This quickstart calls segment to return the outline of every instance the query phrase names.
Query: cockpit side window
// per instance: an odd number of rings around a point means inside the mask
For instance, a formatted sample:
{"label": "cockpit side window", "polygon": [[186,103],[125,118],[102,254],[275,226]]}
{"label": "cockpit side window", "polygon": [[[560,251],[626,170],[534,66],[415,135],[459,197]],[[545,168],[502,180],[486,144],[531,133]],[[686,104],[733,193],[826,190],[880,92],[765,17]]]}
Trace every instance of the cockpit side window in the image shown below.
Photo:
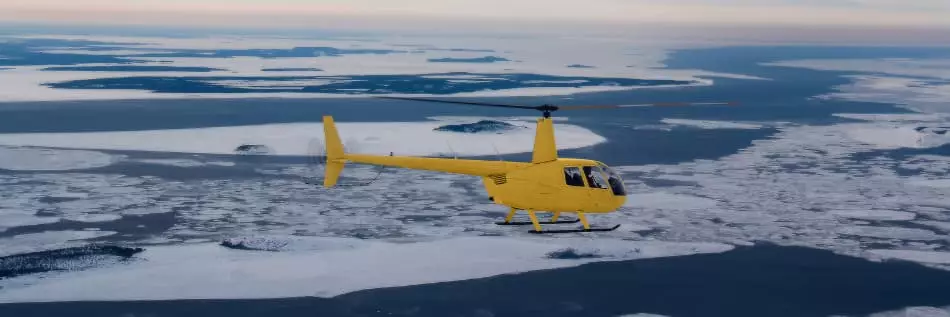
{"label": "cockpit side window", "polygon": [[584,182],[583,177],[579,168],[577,167],[565,167],[564,172],[565,180],[567,185],[572,186],[584,187],[585,186]]}
{"label": "cockpit side window", "polygon": [[588,181],[589,186],[593,188],[599,188],[604,189],[608,188],[607,183],[604,177],[600,168],[598,167],[585,166],[583,169]]}

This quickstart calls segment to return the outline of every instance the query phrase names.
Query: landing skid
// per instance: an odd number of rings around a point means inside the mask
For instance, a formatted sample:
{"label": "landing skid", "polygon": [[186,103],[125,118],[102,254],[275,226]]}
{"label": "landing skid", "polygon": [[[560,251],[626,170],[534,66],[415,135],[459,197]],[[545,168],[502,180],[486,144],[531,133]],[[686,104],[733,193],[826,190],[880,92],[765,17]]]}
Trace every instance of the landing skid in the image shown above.
{"label": "landing skid", "polygon": [[613,231],[619,228],[621,226],[618,224],[614,226],[609,228],[601,228],[579,229],[575,229],[553,230],[544,230],[540,231],[534,230],[529,231],[530,233],[539,234],[546,234],[569,233],[573,233],[596,232],[602,232]]}
{"label": "landing skid", "polygon": [[[523,222],[496,222],[496,225],[511,226],[516,226],[533,225],[533,223],[529,221]],[[544,222],[539,222],[539,224],[571,224],[580,222],[580,219],[575,219],[571,220],[550,221]]]}
{"label": "landing skid", "polygon": [[[562,212],[553,212],[552,216],[549,221],[543,222],[539,221],[535,211],[531,210],[526,210],[531,221],[519,222],[511,221],[518,210],[512,207],[506,217],[504,222],[496,222],[497,225],[515,226],[532,225],[535,229],[528,232],[539,234],[550,233],[570,233],[593,232],[603,232],[616,230],[621,225],[616,225],[610,228],[591,228],[584,212],[573,212],[577,215],[577,219],[565,220],[559,220]],[[541,224],[572,224],[580,222],[584,226],[580,229],[554,230],[543,230]]]}

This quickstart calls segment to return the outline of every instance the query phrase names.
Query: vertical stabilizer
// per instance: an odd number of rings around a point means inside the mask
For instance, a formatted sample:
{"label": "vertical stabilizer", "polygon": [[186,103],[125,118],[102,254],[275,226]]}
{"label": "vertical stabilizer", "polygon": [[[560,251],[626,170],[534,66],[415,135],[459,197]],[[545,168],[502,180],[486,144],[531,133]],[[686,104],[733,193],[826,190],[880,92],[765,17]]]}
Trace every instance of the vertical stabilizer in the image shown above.
{"label": "vertical stabilizer", "polygon": [[331,116],[323,116],[323,125],[325,136],[326,150],[327,160],[330,161],[343,159],[344,149],[337,129],[334,121]]}
{"label": "vertical stabilizer", "polygon": [[326,165],[324,187],[331,187],[335,186],[341,173],[345,165],[344,156],[344,148],[334,121],[331,116],[323,116],[323,126],[325,135],[326,151]]}
{"label": "vertical stabilizer", "polygon": [[557,160],[557,152],[554,133],[553,122],[551,118],[539,118],[537,126],[536,135],[533,152],[532,163],[536,164],[541,163],[549,162]]}

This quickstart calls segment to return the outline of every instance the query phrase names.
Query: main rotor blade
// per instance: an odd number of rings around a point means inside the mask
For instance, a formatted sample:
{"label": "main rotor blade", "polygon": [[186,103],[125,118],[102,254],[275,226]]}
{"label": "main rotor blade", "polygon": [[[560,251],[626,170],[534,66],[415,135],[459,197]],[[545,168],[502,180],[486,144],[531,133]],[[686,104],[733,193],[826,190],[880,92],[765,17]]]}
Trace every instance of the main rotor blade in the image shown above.
{"label": "main rotor blade", "polygon": [[734,102],[694,102],[692,103],[655,103],[641,104],[619,105],[593,105],[571,106],[558,106],[559,110],[575,110],[598,109],[628,108],[639,107],[667,107],[690,106],[726,105],[738,105]]}
{"label": "main rotor blade", "polygon": [[539,107],[518,105],[500,104],[477,102],[457,101],[443,100],[422,98],[406,97],[393,97],[379,96],[374,98],[384,99],[403,100],[413,101],[428,102],[439,103],[458,104],[478,106],[492,107],[509,108],[530,109],[535,110],[540,110]]}

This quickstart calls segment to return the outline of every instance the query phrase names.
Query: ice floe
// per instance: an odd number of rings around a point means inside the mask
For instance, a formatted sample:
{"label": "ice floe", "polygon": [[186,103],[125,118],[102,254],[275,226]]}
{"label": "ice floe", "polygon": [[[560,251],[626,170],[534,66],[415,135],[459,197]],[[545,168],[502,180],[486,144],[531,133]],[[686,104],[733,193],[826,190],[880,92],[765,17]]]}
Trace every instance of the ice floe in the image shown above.
{"label": "ice floe", "polygon": [[845,71],[863,73],[859,75],[846,75],[853,82],[837,87],[837,92],[818,97],[823,98],[836,98],[872,102],[886,102],[905,106],[911,109],[926,112],[947,113],[950,109],[946,101],[950,96],[950,74],[947,70],[950,65],[950,59],[891,59],[841,59],[781,61],[764,64],[768,66],[795,67],[822,70]]}
{"label": "ice floe", "polygon": [[943,232],[947,234],[950,234],[950,222],[932,221],[915,221],[915,223],[936,229]]}
{"label": "ice floe", "polygon": [[24,226],[37,225],[60,222],[60,217],[44,216],[36,216],[34,212],[28,212],[11,209],[0,208],[0,232],[8,230],[6,229]]}
{"label": "ice floe", "polygon": [[63,219],[71,221],[91,223],[106,222],[114,221],[122,218],[122,215],[112,214],[78,214],[64,217]]}
{"label": "ice floe", "polygon": [[896,221],[902,221],[913,220],[916,216],[914,213],[901,211],[887,210],[834,210],[829,212],[836,216],[855,219],[873,220]]}
{"label": "ice floe", "polygon": [[862,123],[847,123],[835,125],[836,129],[844,132],[848,139],[871,145],[876,149],[925,148],[938,147],[950,143],[950,135],[943,126],[948,118],[945,114],[918,113],[900,114],[868,114],[838,113],[833,115],[837,117],[866,121]]}
{"label": "ice floe", "polygon": [[81,240],[86,240],[113,235],[116,232],[108,231],[80,231],[73,230],[69,231],[46,231],[37,233],[21,234],[6,238],[0,238],[0,256],[29,252],[81,245],[84,244]]}
{"label": "ice floe", "polygon": [[944,189],[946,188],[950,188],[950,179],[937,179],[933,180],[912,180],[908,182],[909,185],[918,186],[938,188]]}
{"label": "ice floe", "polygon": [[939,235],[930,230],[914,228],[875,226],[846,226],[838,229],[837,234],[890,239],[917,240],[943,240],[949,238],[944,235]]}
{"label": "ice floe", "polygon": [[917,113],[895,114],[878,114],[856,113],[837,113],[832,115],[834,116],[844,118],[867,121],[892,122],[932,122],[950,119],[949,115],[930,113]]}
{"label": "ice floe", "polygon": [[310,237],[280,236],[244,236],[224,239],[221,243],[221,245],[229,248],[243,250],[274,251],[322,251],[349,250],[368,246],[374,243],[374,241],[349,238],[329,237],[314,238]]}
{"label": "ice floe", "polygon": [[920,306],[916,307],[908,307],[903,309],[891,311],[875,313],[868,316],[869,317],[950,317],[950,306],[941,308],[939,307],[923,307]]}
{"label": "ice floe", "polygon": [[759,129],[764,126],[757,124],[723,121],[705,120],[683,119],[677,119],[667,118],[661,120],[664,124],[673,125],[685,126],[703,129]]}
{"label": "ice floe", "polygon": [[[615,241],[603,244],[583,241],[589,239],[517,239],[498,237],[461,237],[449,239],[408,243],[375,242],[361,243],[360,247],[320,251],[265,252],[227,249],[216,244],[198,244],[174,246],[158,246],[147,249],[141,256],[144,260],[125,265],[111,266],[49,277],[31,283],[28,277],[11,281],[15,286],[0,292],[0,302],[45,302],[56,301],[248,298],[269,298],[307,296],[328,297],[364,289],[400,286],[478,278],[533,270],[575,266],[595,261],[591,259],[553,259],[545,256],[551,252],[578,244],[599,247],[614,260],[725,252],[732,248],[728,245],[712,243],[662,243],[646,241]],[[83,291],[94,288],[95,292]]]}
{"label": "ice floe", "polygon": [[920,131],[914,126],[881,124],[874,126],[855,126],[846,131],[847,136],[852,139],[858,141],[875,146],[875,148],[880,149],[917,148],[929,148],[941,146],[950,143],[950,135],[946,134],[933,134]]}
{"label": "ice floe", "polygon": [[185,159],[138,159],[130,161],[132,162],[143,163],[148,164],[165,165],[188,168],[195,167],[211,166],[228,167],[235,166],[237,163],[224,161],[201,161]]}
{"label": "ice floe", "polygon": [[[0,144],[92,149],[217,154],[235,154],[238,147],[248,144],[262,144],[273,150],[273,155],[307,156],[314,155],[311,142],[323,138],[323,123],[289,123],[263,125],[144,131],[59,133],[0,134]],[[517,124],[529,128],[512,130],[502,134],[472,134],[432,131],[446,122],[427,121],[423,122],[383,122],[379,123],[345,122],[337,123],[347,151],[355,153],[410,155],[436,155],[453,152],[460,156],[506,154],[531,151],[535,134],[533,122],[521,122]],[[28,168],[37,161],[36,157],[47,158],[51,163],[31,168],[40,168],[57,163],[61,160],[59,153],[65,154],[64,158],[70,158],[70,154],[87,156],[61,163],[65,167],[77,168],[66,163],[82,166],[104,166],[111,162],[112,157],[101,153],[80,151],[72,152],[25,152],[21,150],[13,150],[14,155],[20,153],[21,159],[15,159],[20,169]],[[607,140],[583,127],[561,123],[555,131],[559,148],[564,149],[587,147]],[[195,164],[187,161],[149,160],[143,162],[160,163],[180,166]]]}
{"label": "ice floe", "polygon": [[[950,156],[934,155],[929,154],[925,155],[915,155],[907,158],[900,163],[900,168],[918,172],[922,175],[941,175],[946,171],[950,170]],[[943,185],[937,180],[933,180],[917,178],[911,178],[909,180],[911,184],[924,185]]]}
{"label": "ice floe", "polygon": [[941,78],[950,79],[950,74],[946,71],[950,63],[950,59],[914,59],[892,58],[883,58],[879,59],[820,59],[792,60],[762,63],[766,66],[771,66],[804,68],[817,70],[848,71],[871,73],[881,73],[913,77]]}
{"label": "ice floe", "polygon": [[638,208],[651,208],[678,210],[705,209],[717,206],[717,201],[711,199],[689,195],[660,192],[653,192],[651,193],[640,193],[628,195],[625,207]]}
{"label": "ice floe", "polygon": [[942,251],[932,251],[910,250],[869,250],[870,253],[889,259],[898,259],[917,262],[940,264],[950,264],[950,252]]}
{"label": "ice floe", "polygon": [[[880,149],[925,148],[937,146],[893,143],[886,147],[881,146],[882,141],[863,142],[854,139],[854,131],[904,125],[933,125],[942,122],[941,116],[921,115],[913,118],[914,122],[885,115],[868,115],[861,118],[862,122],[819,126],[793,125],[777,125],[778,133],[767,139],[754,141],[752,146],[718,160],[700,160],[672,165],[652,165],[616,167],[626,174],[628,189],[635,193],[659,193],[707,199],[716,202],[692,207],[686,213],[675,203],[684,199],[672,198],[663,203],[638,205],[639,199],[633,196],[617,217],[603,215],[607,222],[624,220],[657,229],[650,237],[694,241],[720,241],[739,244],[743,241],[763,240],[781,244],[814,246],[852,255],[862,255],[863,245],[870,243],[908,249],[925,249],[948,244],[948,236],[923,228],[929,227],[942,231],[940,225],[948,220],[946,194],[938,180],[948,175],[946,157],[935,155],[915,155],[906,160],[880,151]],[[640,179],[670,179],[679,182],[659,189]],[[924,176],[902,176],[897,171],[902,168],[920,170]],[[886,224],[871,223],[867,221],[893,221]]]}
{"label": "ice floe", "polygon": [[[111,165],[120,159],[119,157],[100,152],[90,151],[68,150],[35,148],[27,147],[10,147],[0,146],[0,170],[29,171],[54,171],[87,169],[103,167]],[[63,141],[68,144],[68,139]]]}

